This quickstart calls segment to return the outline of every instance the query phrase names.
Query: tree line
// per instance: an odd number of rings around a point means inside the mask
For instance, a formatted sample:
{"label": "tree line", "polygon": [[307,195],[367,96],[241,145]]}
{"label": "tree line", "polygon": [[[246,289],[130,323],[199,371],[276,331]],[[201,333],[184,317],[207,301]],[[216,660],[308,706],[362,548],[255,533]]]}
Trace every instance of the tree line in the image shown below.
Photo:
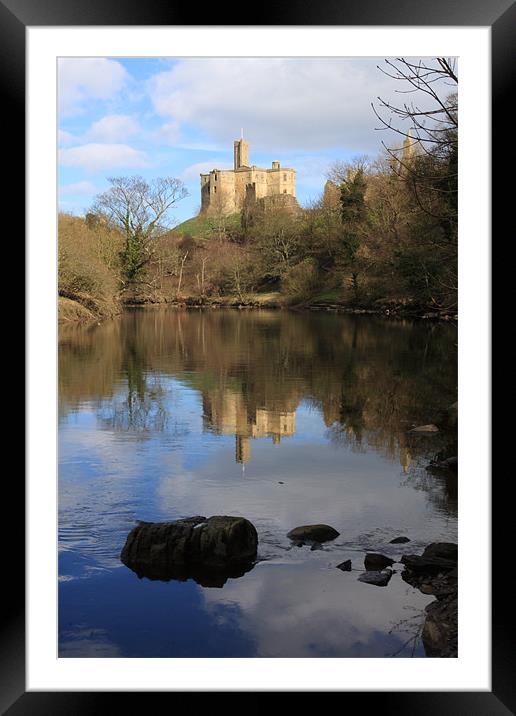
{"label": "tree line", "polygon": [[223,207],[207,224],[209,231],[201,236],[170,230],[166,224],[170,210],[188,194],[180,179],[166,178],[148,182],[139,177],[111,177],[109,190],[99,195],[84,219],[61,216],[59,228],[59,286],[62,296],[93,296],[104,302],[193,300],[200,303],[227,296],[241,302],[273,293],[286,303],[302,304],[320,300],[340,302],[350,306],[367,307],[392,304],[411,306],[424,310],[457,311],[458,80],[454,61],[443,57],[418,63],[399,58],[386,61],[380,69],[399,83],[402,93],[415,101],[398,106],[378,98],[371,106],[390,141],[384,141],[382,153],[376,158],[358,157],[346,162],[334,162],[329,169],[324,195],[297,211],[289,207],[267,210],[245,203],[239,217],[226,217]]}

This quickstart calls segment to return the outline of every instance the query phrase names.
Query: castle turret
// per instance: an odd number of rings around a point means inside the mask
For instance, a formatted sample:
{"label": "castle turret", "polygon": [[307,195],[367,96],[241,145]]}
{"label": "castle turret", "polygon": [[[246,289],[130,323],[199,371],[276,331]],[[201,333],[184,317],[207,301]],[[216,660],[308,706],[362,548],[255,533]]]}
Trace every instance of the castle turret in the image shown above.
{"label": "castle turret", "polygon": [[243,167],[249,167],[249,143],[242,138],[234,142],[234,169],[236,170]]}
{"label": "castle turret", "polygon": [[402,157],[404,162],[407,162],[413,159],[414,155],[415,145],[416,142],[412,135],[411,127],[410,127],[404,140]]}

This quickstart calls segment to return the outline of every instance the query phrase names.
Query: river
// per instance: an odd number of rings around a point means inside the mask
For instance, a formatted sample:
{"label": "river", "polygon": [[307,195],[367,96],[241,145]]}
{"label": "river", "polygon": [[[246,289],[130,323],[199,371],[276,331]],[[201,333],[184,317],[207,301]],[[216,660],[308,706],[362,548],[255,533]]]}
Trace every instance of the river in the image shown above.
{"label": "river", "polygon": [[[434,599],[403,582],[400,555],[420,552],[431,541],[457,542],[457,478],[433,474],[425,468],[437,454],[456,454],[456,434],[448,430],[425,434],[410,433],[414,426],[438,422],[457,397],[457,329],[449,324],[308,312],[217,309],[192,310],[152,308],[126,311],[119,319],[94,326],[63,326],[59,333],[59,657],[426,657],[421,635],[425,606]],[[165,521],[194,515],[243,515],[256,526],[259,538],[258,561],[252,570],[217,587],[204,587],[194,582],[141,579],[119,560],[126,536],[139,520]],[[318,550],[293,546],[286,534],[295,526],[322,522],[331,525],[341,534]],[[394,573],[386,588],[358,581],[368,550],[395,558]],[[346,573],[335,566],[351,558],[352,570]],[[390,540],[404,534],[411,542],[391,545]]]}

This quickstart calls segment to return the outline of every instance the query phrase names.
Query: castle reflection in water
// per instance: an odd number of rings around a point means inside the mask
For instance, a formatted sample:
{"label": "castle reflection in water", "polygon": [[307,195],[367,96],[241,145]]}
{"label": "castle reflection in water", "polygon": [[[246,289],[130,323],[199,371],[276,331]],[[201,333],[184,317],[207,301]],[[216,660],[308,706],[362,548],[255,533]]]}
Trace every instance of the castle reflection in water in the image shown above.
{"label": "castle reflection in water", "polygon": [[253,409],[247,404],[243,395],[235,391],[228,390],[225,392],[219,390],[203,395],[203,424],[205,429],[211,429],[222,435],[235,435],[235,457],[237,463],[245,464],[249,462],[251,457],[251,438],[260,438],[271,437],[274,444],[279,444],[282,438],[294,436],[296,429],[296,413],[297,403],[292,406],[286,406],[286,410],[273,410],[262,407]]}
{"label": "castle reflection in water", "polygon": [[456,435],[439,434],[431,440],[410,435],[410,426],[434,422],[445,408],[456,400],[456,329],[450,326],[327,315],[263,311],[246,313],[231,311],[192,312],[165,310],[127,312],[118,320],[100,326],[60,328],[59,383],[61,417],[87,400],[94,403],[102,427],[143,440],[156,433],[180,429],[167,380],[171,377],[196,391],[202,405],[202,430],[225,436],[235,435],[235,460],[244,466],[252,459],[252,439],[271,439],[274,444],[293,437],[298,429],[302,407],[319,414],[330,442],[347,445],[360,452],[372,449],[399,463],[405,473],[432,456]]}
{"label": "castle reflection in water", "polygon": [[[220,388],[203,394],[203,428],[221,435],[235,435],[235,462],[245,465],[251,460],[251,439],[264,438],[271,438],[274,445],[279,444],[282,438],[292,437],[296,431],[296,411],[300,401],[291,399],[282,409],[250,406],[242,394],[229,388],[225,390]],[[408,473],[412,460],[410,446],[401,443],[398,438],[397,454],[404,473]],[[324,419],[327,429],[338,423],[338,414],[333,415],[326,410]],[[348,438],[353,439],[353,428],[348,428]]]}

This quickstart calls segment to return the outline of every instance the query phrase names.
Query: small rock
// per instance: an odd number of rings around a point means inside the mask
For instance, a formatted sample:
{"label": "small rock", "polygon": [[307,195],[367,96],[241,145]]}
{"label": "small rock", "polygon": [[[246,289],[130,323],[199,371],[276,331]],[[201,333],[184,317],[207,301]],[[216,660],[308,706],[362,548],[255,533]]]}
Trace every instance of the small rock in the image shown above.
{"label": "small rock", "polygon": [[323,542],[335,539],[340,533],[330,526],[323,524],[315,524],[296,527],[286,535],[292,540],[308,540],[318,542]]}
{"label": "small rock", "polygon": [[390,544],[397,544],[406,543],[410,541],[411,540],[407,537],[405,536],[401,536],[395,538],[390,541]]}
{"label": "small rock", "polygon": [[335,566],[337,568],[343,571],[351,571],[352,566],[352,562],[349,559],[345,561]]}
{"label": "small rock", "polygon": [[314,551],[323,549],[323,548],[320,542],[314,542],[311,547],[311,551]]}
{"label": "small rock", "polygon": [[447,411],[448,422],[451,427],[456,427],[458,420],[458,402],[453,403],[455,404],[450,405]]}
{"label": "small rock", "polygon": [[279,484],[283,485],[285,483],[281,481],[278,481],[278,485]]}
{"label": "small rock", "polygon": [[377,586],[386,586],[390,580],[392,576],[392,570],[388,569],[382,571],[378,570],[367,571],[363,573],[358,577],[358,581],[359,581]]}
{"label": "small rock", "polygon": [[424,583],[420,585],[419,590],[424,594],[433,594],[434,590],[431,584],[425,583]]}
{"label": "small rock", "polygon": [[427,467],[428,470],[433,470],[431,469],[458,472],[458,458],[455,456],[441,460],[432,460]]}
{"label": "small rock", "polygon": [[394,564],[394,560],[381,554],[375,553],[369,553],[365,555],[364,563],[366,570],[381,570]]}
{"label": "small rock", "polygon": [[439,431],[439,429],[436,425],[432,424],[426,424],[428,425],[423,425],[412,428],[409,432],[426,433],[434,433]]}

